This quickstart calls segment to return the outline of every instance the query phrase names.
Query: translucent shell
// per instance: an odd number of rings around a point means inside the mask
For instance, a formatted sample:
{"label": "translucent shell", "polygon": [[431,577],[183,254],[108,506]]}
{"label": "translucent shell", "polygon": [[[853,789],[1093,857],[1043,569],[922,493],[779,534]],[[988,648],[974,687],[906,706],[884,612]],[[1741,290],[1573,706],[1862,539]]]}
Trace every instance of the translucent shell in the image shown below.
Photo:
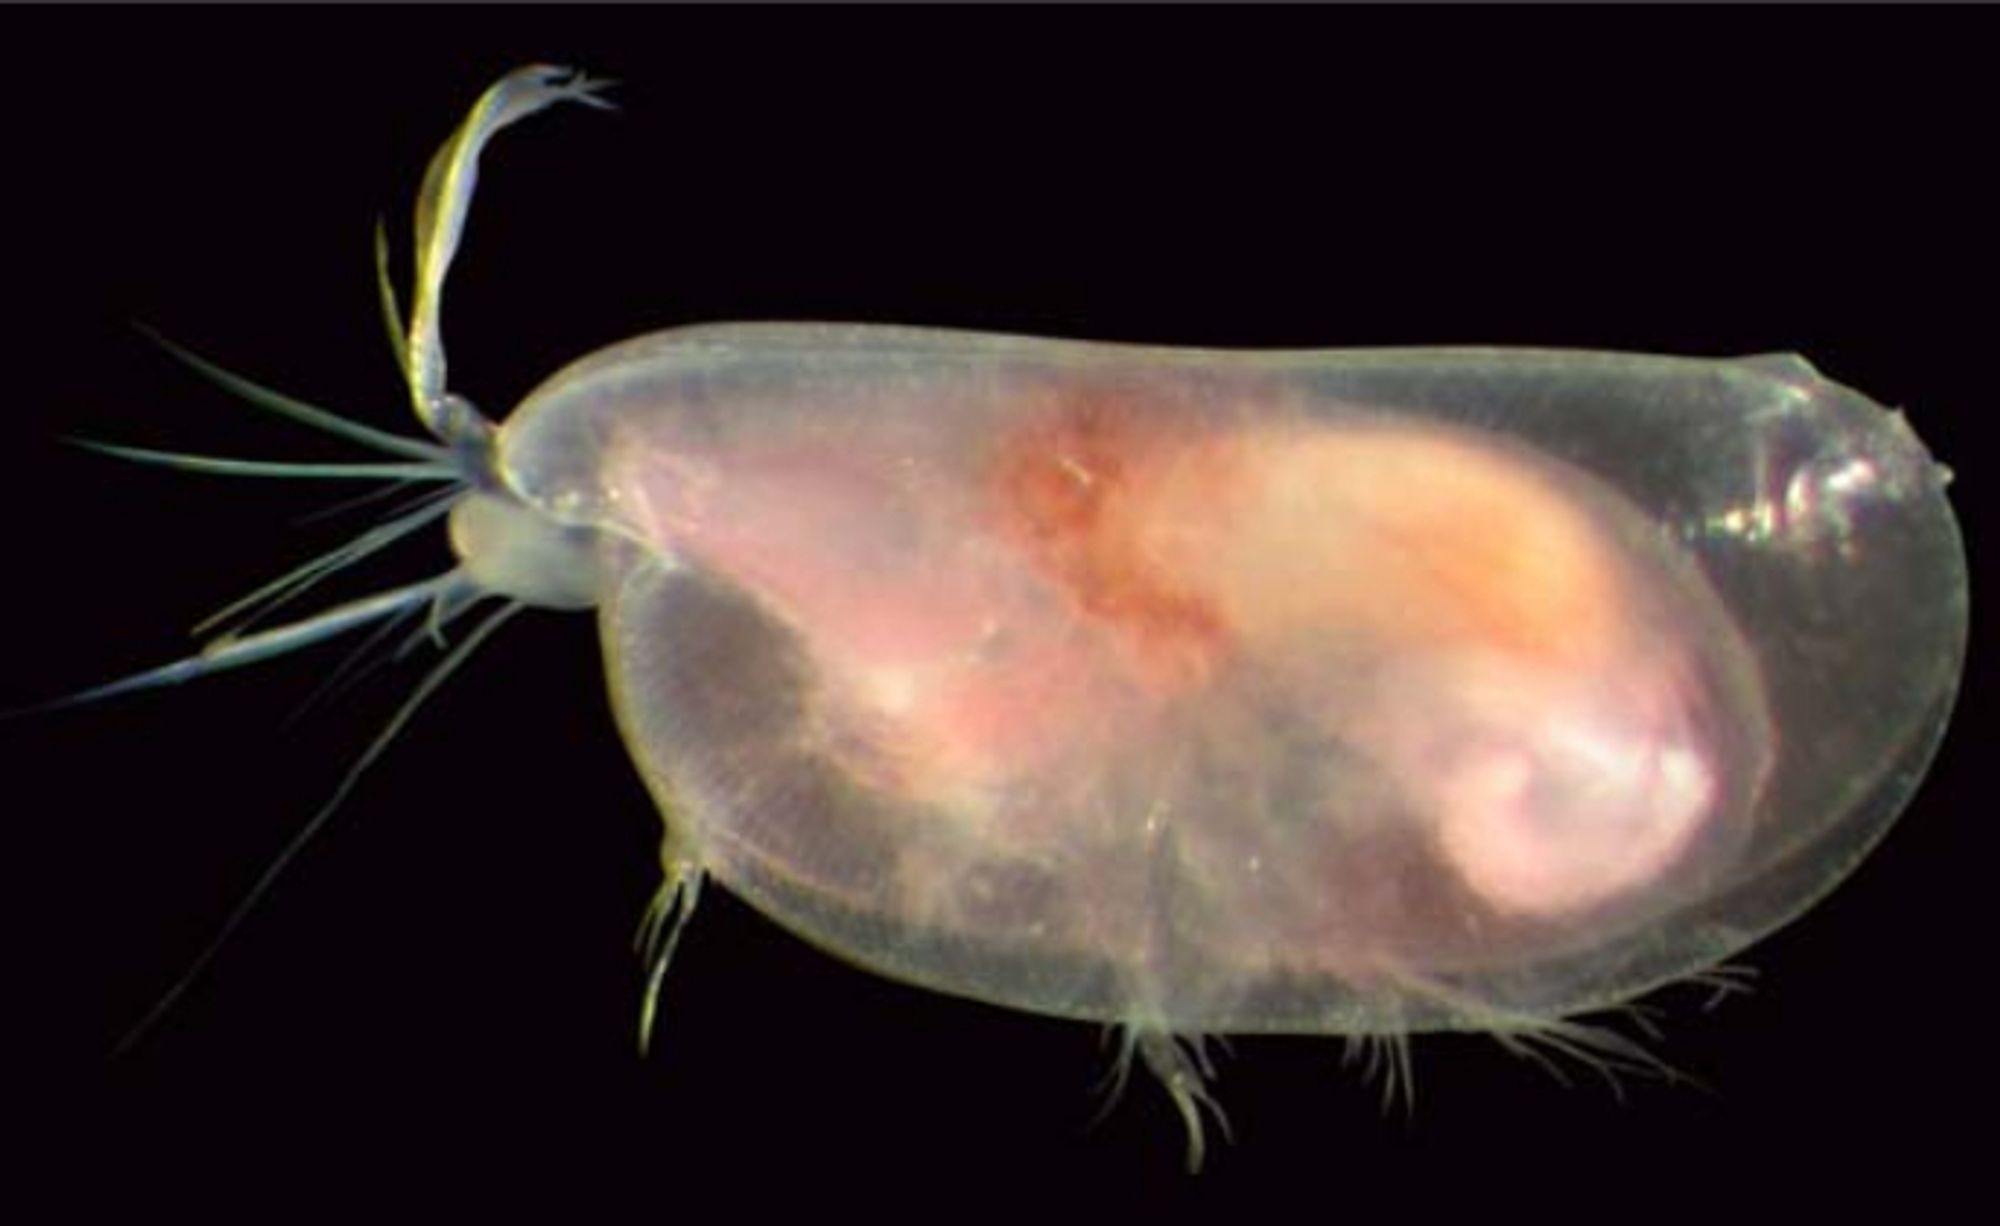
{"label": "translucent shell", "polygon": [[1590,353],[1481,350],[1222,353],[845,326],[719,326],[645,336],[582,359],[528,398],[500,432],[498,470],[520,499],[558,522],[597,532],[599,610],[616,706],[632,753],[689,859],[805,938],[882,973],[1010,1007],[1181,1031],[1403,1032],[1557,1016],[1614,1002],[1715,963],[1797,914],[1841,879],[1906,803],[1949,713],[1966,636],[1966,578],[1941,474],[1902,419],[1789,357],[1710,361]]}

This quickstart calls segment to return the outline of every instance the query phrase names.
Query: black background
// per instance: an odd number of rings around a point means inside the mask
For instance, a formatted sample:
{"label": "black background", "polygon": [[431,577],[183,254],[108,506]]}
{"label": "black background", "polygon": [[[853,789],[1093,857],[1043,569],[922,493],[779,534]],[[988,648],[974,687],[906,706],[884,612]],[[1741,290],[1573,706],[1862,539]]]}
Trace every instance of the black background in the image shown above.
{"label": "black background", "polygon": [[[188,624],[364,519],[298,524],[330,491],[131,468],[57,446],[62,433],[235,453],[330,457],[338,449],[256,417],[170,362],[128,326],[138,320],[269,384],[388,427],[407,420],[374,305],[369,228],[387,211],[404,265],[408,206],[426,158],[484,84],[514,64],[544,58],[620,79],[613,117],[567,108],[512,130],[491,152],[445,316],[456,387],[497,414],[563,362],[613,339],[683,323],[735,319],[859,319],[1171,344],[1321,346],[1484,342],[1725,355],[1790,349],[1909,415],[1947,463],[1976,563],[1988,511],[2000,190],[1993,185],[1993,21],[1953,15],[1332,13],[472,13],[10,17],[6,447],[8,702],[59,692],[184,653]],[[930,995],[846,968],[711,891],[667,986],[657,1052],[634,1056],[638,971],[626,942],[653,884],[656,819],[611,727],[589,619],[523,616],[425,713],[177,1010],[125,1058],[104,1052],[180,969],[417,677],[408,667],[282,727],[338,647],[174,693],[0,725],[22,915],[12,1013],[36,1035],[17,1050],[63,1092],[38,1132],[89,1164],[80,1189],[232,1197],[410,1194],[479,1210],[539,1187],[571,1207],[666,1212],[701,1189],[755,1205],[848,1181],[886,1191],[944,1180],[959,1198],[1093,1181],[1165,1189],[1180,1180],[1178,1124],[1148,1083],[1095,1127],[1093,1085],[1109,1064],[1094,1030]],[[1761,986],[1710,1013],[1692,990],[1663,993],[1664,1056],[1710,1089],[1628,1083],[1622,1100],[1577,1068],[1568,1087],[1476,1038],[1420,1039],[1415,1112],[1387,1117],[1329,1040],[1241,1040],[1216,1087],[1235,1125],[1202,1190],[1291,1168],[1317,1177],[1321,1213],[1612,1212],[1665,1195],[1806,1210],[1870,1192],[1946,1199],[1978,1183],[1976,1112],[1990,1093],[1991,807],[1974,774],[1992,713],[1976,646],[1962,712],[1931,779],[1885,845],[1826,903],[1746,956]],[[445,563],[440,541],[369,575],[407,578]]]}

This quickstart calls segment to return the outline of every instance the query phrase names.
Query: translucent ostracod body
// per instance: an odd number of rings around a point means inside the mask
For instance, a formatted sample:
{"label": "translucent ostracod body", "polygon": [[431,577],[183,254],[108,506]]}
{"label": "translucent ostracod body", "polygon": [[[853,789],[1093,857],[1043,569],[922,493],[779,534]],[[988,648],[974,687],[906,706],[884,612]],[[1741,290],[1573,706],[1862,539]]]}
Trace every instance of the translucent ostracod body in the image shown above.
{"label": "translucent ostracod body", "polygon": [[[1722,361],[1563,351],[1468,349],[1248,353],[1132,347],[872,326],[729,325],[662,332],[611,346],[559,372],[496,426],[446,389],[439,305],[484,144],[504,125],[558,100],[591,101],[591,83],[536,67],[499,82],[439,154],[418,207],[417,278],[401,356],[418,416],[439,444],[396,438],[248,389],[260,403],[398,457],[374,475],[455,482],[453,573],[219,645],[99,693],[187,678],[429,606],[443,625],[477,597],[596,612],[624,739],[667,821],[653,987],[700,881],[712,879],[804,937],[877,972],[1002,1006],[1124,1025],[1195,1128],[1203,1071],[1182,1038],[1253,1031],[1393,1037],[1442,1028],[1525,1034],[1715,966],[1831,890],[1894,819],[1919,781],[1951,707],[1966,637],[1966,574],[1942,473],[1901,418],[1789,356]],[[227,472],[240,461],[164,457]]]}
{"label": "translucent ostracod body", "polygon": [[[1898,811],[1949,710],[1963,633],[1963,572],[1938,473],[1901,421],[1788,357],[1734,362],[1538,352],[1194,353],[878,328],[744,325],[642,337],[581,361],[528,398],[501,432],[498,469],[521,500],[554,520],[591,529],[609,675],[629,747],[696,864],[779,920],[862,964],[955,993],[1042,1012],[1199,1031],[1391,1031],[1563,1016],[1714,964],[1827,890]],[[1882,642],[1934,644],[1923,658],[1874,650]]]}

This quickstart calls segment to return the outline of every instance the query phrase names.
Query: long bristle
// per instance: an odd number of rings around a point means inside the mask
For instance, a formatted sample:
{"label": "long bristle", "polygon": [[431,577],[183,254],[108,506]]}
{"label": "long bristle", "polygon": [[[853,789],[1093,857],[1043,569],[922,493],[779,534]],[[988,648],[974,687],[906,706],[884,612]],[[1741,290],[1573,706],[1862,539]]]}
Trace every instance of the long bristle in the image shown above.
{"label": "long bristle", "polygon": [[194,628],[194,634],[204,634],[229,621],[239,619],[238,630],[261,619],[307,592],[323,580],[392,545],[447,514],[458,492],[454,490],[440,491],[417,508],[373,528],[293,568],[203,619]]}
{"label": "long bristle", "polygon": [[453,586],[465,581],[454,572],[359,599],[294,622],[249,635],[219,637],[194,655],[61,697],[7,712],[11,716],[52,711],[187,682],[256,663],[296,650],[437,599]]}
{"label": "long bristle", "polygon": [[217,385],[261,409],[382,452],[433,463],[451,463],[452,453],[445,447],[370,427],[290,397],[229,371],[176,344],[145,325],[136,325],[141,332],[171,355]]}
{"label": "long bristle", "polygon": [[[419,684],[345,773],[332,794],[271,861],[187,969],[117,1043],[113,1054],[128,1052],[171,1009],[212,962],[226,943],[305,847],[316,837],[365,773],[386,750],[425,702],[505,621],[526,606],[510,601],[478,624]],[[438,587],[448,581],[464,582],[455,574],[416,587]]]}
{"label": "long bristle", "polygon": [[411,462],[311,463],[210,456],[129,446],[70,436],[64,442],[122,460],[191,472],[230,476],[249,476],[288,479],[355,479],[397,481],[459,481],[458,469],[444,462]]}

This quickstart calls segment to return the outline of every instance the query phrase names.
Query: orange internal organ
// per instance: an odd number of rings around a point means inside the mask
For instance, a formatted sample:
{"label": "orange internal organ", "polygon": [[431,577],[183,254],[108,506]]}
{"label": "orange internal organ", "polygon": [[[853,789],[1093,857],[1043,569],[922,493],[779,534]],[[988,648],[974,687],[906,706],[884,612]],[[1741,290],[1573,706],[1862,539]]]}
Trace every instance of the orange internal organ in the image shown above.
{"label": "orange internal organ", "polygon": [[1009,438],[991,469],[991,496],[999,535],[1019,548],[1034,567],[1070,598],[1082,619],[1114,631],[1112,642],[1127,658],[1132,681],[1156,696],[1183,690],[1208,678],[1225,646],[1224,614],[1213,603],[1204,575],[1156,552],[1160,538],[1200,508],[1191,500],[1173,501],[1187,491],[1161,490],[1161,476],[1172,468],[1226,460],[1222,450],[1182,429],[1147,421],[1143,406],[1117,395],[1085,395],[1066,400],[1056,413]]}
{"label": "orange internal organ", "polygon": [[1623,587],[1614,557],[1577,504],[1528,466],[1436,430],[1291,424],[1205,433],[1188,428],[1145,429],[1141,418],[1116,401],[1086,401],[1001,456],[994,484],[1011,533],[1035,564],[1068,593],[1081,615],[1112,627],[1151,688],[1176,691],[1210,676],[1231,644],[1250,651],[1314,636],[1385,648],[1419,649],[1476,646],[1554,666],[1587,667],[1604,661],[1621,639]]}
{"label": "orange internal organ", "polygon": [[[1210,580],[1231,621],[1256,639],[1310,629],[1413,650],[1473,645],[1556,666],[1585,666],[1604,659],[1621,637],[1624,601],[1618,567],[1600,534],[1573,502],[1530,468],[1461,440],[1429,432],[1364,429],[1356,431],[1282,431],[1248,437],[1232,445],[1247,484],[1234,495],[1241,510],[1227,529],[1229,547],[1213,550]],[[1199,489],[1182,488],[1178,497],[1199,498]]]}

